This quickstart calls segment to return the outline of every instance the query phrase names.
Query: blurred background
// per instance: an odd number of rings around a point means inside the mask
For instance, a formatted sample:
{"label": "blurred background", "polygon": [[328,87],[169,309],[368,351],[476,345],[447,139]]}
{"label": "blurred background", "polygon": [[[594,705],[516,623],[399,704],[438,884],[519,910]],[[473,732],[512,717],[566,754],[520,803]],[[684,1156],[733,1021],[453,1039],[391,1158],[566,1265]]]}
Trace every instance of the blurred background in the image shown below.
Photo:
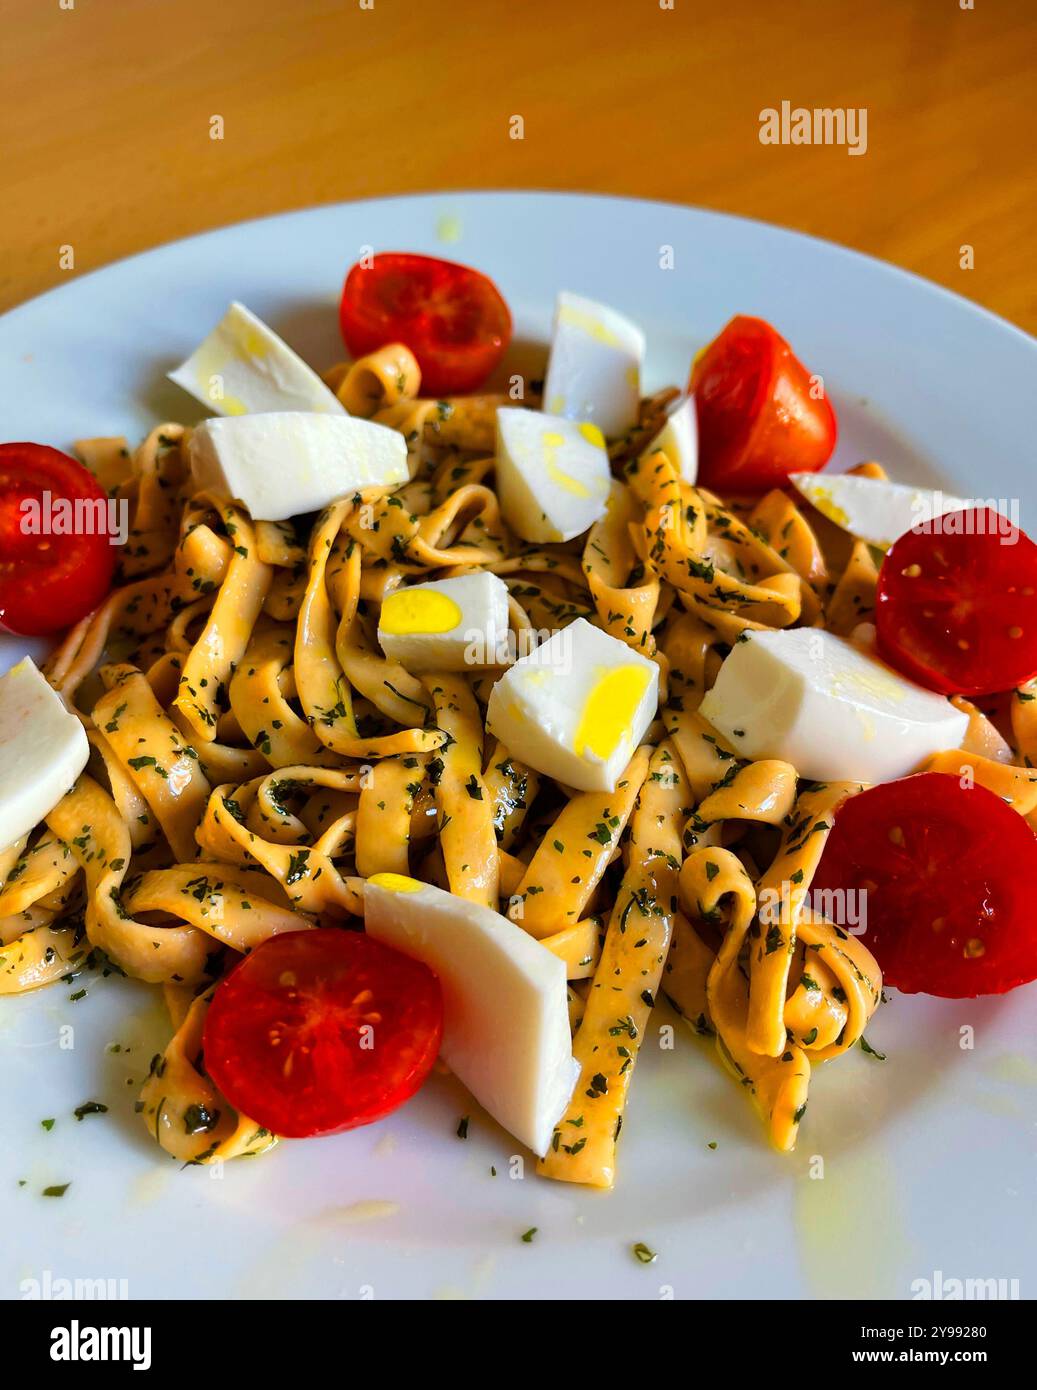
{"label": "blurred background", "polygon": [[[702,205],[790,226],[879,256],[950,287],[1033,332],[1037,330],[1037,200],[1034,196],[1033,106],[1037,85],[1037,0],[781,0],[342,0],[0,0],[0,127],[4,212],[0,234],[0,310],[61,281],[61,247],[74,247],[76,274],[153,245],[222,224],[310,204],[421,190],[522,187],[597,191]],[[784,101],[794,106],[867,108],[867,151],[855,157],[843,146],[761,145],[760,112]],[[523,139],[510,138],[520,115]]]}

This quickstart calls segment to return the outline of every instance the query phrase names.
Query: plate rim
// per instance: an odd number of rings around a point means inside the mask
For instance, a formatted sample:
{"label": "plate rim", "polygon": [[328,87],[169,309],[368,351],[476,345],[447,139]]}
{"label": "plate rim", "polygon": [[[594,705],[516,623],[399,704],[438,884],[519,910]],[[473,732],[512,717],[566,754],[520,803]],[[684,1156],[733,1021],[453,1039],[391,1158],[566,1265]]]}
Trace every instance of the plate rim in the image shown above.
{"label": "plate rim", "polygon": [[983,305],[915,271],[831,239],[757,217],[663,199],[644,198],[634,195],[578,190],[524,187],[520,188],[441,189],[334,200],[324,203],[312,203],[224,223],[176,237],[111,260],[13,305],[0,314],[0,323],[61,294],[73,286],[182,244],[276,220],[338,209],[389,203],[464,198],[482,200],[539,197],[560,201],[615,203],[674,211],[717,222],[741,224],[754,230],[812,244],[823,251],[884,272],[929,295],[977,315],[1019,339],[1022,346],[1037,352],[1037,336]]}

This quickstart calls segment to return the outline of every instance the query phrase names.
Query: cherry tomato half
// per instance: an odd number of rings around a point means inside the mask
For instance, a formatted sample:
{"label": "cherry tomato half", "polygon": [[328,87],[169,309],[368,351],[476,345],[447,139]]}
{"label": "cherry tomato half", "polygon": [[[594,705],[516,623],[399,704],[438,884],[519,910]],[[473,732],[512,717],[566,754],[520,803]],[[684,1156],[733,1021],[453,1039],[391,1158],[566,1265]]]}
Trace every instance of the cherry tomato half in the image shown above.
{"label": "cherry tomato half", "polygon": [[817,471],[828,461],[836,444],[837,423],[831,404],[785,340],[765,320],[736,315],[694,363],[688,388],[695,396],[700,448],[699,480],[709,488],[738,493],[758,492],[782,485],[792,471]]}
{"label": "cherry tomato half", "polygon": [[922,773],[869,789],[847,800],[840,808],[810,889],[863,891],[864,942],[879,961],[885,982],[907,992],[958,998],[1003,992],[1037,977],[1037,926],[1032,909],[1037,887],[1037,838],[1021,815],[985,787],[965,787],[957,777],[941,773]]}
{"label": "cherry tomato half", "polygon": [[443,396],[473,391],[483,383],[499,362],[511,338],[512,326],[509,308],[492,281],[476,270],[447,261],[410,253],[384,253],[374,256],[369,266],[359,261],[346,276],[340,307],[341,332],[347,349],[355,359],[394,341],[409,347],[421,367],[423,396]]}
{"label": "cherry tomato half", "polygon": [[[71,626],[97,606],[110,589],[118,549],[108,530],[107,494],[83,464],[52,448],[34,443],[0,443],[0,626],[21,634],[38,635]],[[22,504],[39,504],[30,511]]]}
{"label": "cherry tomato half", "polygon": [[875,618],[880,652],[890,664],[920,683],[944,694],[980,695],[1017,687],[1037,674],[1037,545],[1006,518],[988,508],[969,508],[922,523],[898,539],[888,551],[879,573]]}
{"label": "cherry tomato half", "polygon": [[273,936],[249,954],[218,984],[206,1019],[203,1056],[208,1074],[234,1107],[278,1135],[297,1138],[334,1133],[376,1121],[406,1102],[424,1082],[439,1052],[444,1012],[439,982],[428,967],[359,932],[333,927]]}

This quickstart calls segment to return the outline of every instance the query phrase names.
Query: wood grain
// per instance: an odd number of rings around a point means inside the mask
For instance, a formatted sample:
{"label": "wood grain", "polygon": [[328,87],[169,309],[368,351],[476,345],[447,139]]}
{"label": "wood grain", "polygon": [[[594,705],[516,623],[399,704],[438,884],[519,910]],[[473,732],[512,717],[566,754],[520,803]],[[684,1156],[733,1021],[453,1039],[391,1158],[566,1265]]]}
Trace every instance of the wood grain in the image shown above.
{"label": "wood grain", "polygon": [[[964,294],[1032,331],[1037,330],[1037,201],[1033,196],[1032,114],[1037,72],[1037,5],[1028,0],[889,0],[725,0],[717,2],[660,0],[0,0],[0,132],[3,190],[0,308],[7,308],[75,274],[173,238],[248,217],[327,201],[433,189],[528,187],[608,192],[704,205],[791,226],[888,259]],[[866,107],[868,152],[856,158],[839,146],[761,145],[759,112],[784,100],[801,107]],[[74,272],[58,266],[62,246],[74,247]],[[524,139],[509,139],[509,118],[523,116]],[[209,139],[213,115],[224,118],[225,139]],[[960,267],[965,245],[973,247],[974,269]]]}

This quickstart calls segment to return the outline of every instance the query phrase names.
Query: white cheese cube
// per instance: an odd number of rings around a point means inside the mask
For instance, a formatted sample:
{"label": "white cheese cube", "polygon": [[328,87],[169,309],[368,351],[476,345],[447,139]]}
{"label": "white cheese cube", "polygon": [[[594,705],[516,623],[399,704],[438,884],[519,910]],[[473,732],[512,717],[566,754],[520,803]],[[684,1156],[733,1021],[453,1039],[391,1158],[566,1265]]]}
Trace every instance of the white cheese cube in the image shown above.
{"label": "white cheese cube", "polygon": [[691,484],[696,483],[698,467],[698,435],[696,407],[693,396],[681,396],[675,400],[668,410],[663,427],[641,454],[640,460],[643,464],[658,450],[664,451],[682,479]]}
{"label": "white cheese cube", "polygon": [[440,980],[444,1004],[442,1055],[446,1063],[494,1119],[540,1157],[545,1154],[581,1071],[572,1054],[564,962],[515,924],[493,910],[404,876],[383,872],[365,882],[365,928],[371,936],[428,965]]}
{"label": "white cheese cube", "polygon": [[7,848],[38,825],[68,792],[88,762],[89,746],[83,724],[66,706],[60,695],[52,688],[28,656],[0,678],[0,849]]}
{"label": "white cheese cube", "polygon": [[621,436],[636,422],[641,391],[641,370],[645,352],[645,335],[634,323],[607,306],[563,290],[557,298],[553,333],[543,395],[545,409],[551,414],[595,423],[608,439]]}
{"label": "white cheese cube", "polygon": [[400,662],[409,672],[456,671],[508,663],[508,590],[504,582],[491,572],[478,572],[458,577],[401,587],[391,592],[382,602],[377,638],[387,658]]}
{"label": "white cheese cube", "polygon": [[295,412],[278,412],[205,420],[192,433],[190,451],[195,487],[242,501],[254,520],[276,521],[320,509],[339,498],[365,488],[395,489],[409,478],[404,436],[386,426],[351,417]]}
{"label": "white cheese cube", "polygon": [[577,789],[612,791],[657,711],[659,667],[624,643],[579,617],[534,651],[514,664],[493,686],[487,710],[487,727],[520,761]]}
{"label": "white cheese cube", "polygon": [[743,758],[774,758],[790,762],[802,777],[820,781],[847,780],[875,783],[895,779],[913,771],[934,752],[960,747],[969,719],[944,698],[918,686],[838,636],[819,629],[803,628],[783,631],[755,631],[737,643],[722,664],[715,683],[702,702],[700,712]]}
{"label": "white cheese cube", "polygon": [[344,415],[345,409],[317,374],[271,329],[241,303],[232,302],[223,318],[185,362],[168,376],[217,414],[229,416],[290,410]]}
{"label": "white cheese cube", "polygon": [[859,539],[885,549],[914,526],[946,513],[963,509],[971,505],[968,501],[943,492],[849,474],[825,476],[811,473],[793,473],[790,479],[802,495],[824,516]]}
{"label": "white cheese cube", "polygon": [[608,459],[601,432],[595,424],[576,422],[520,408],[498,408],[497,415],[498,434],[496,468],[497,491],[504,519],[515,533],[527,542],[542,543],[566,541],[584,533],[605,514],[611,482]]}

